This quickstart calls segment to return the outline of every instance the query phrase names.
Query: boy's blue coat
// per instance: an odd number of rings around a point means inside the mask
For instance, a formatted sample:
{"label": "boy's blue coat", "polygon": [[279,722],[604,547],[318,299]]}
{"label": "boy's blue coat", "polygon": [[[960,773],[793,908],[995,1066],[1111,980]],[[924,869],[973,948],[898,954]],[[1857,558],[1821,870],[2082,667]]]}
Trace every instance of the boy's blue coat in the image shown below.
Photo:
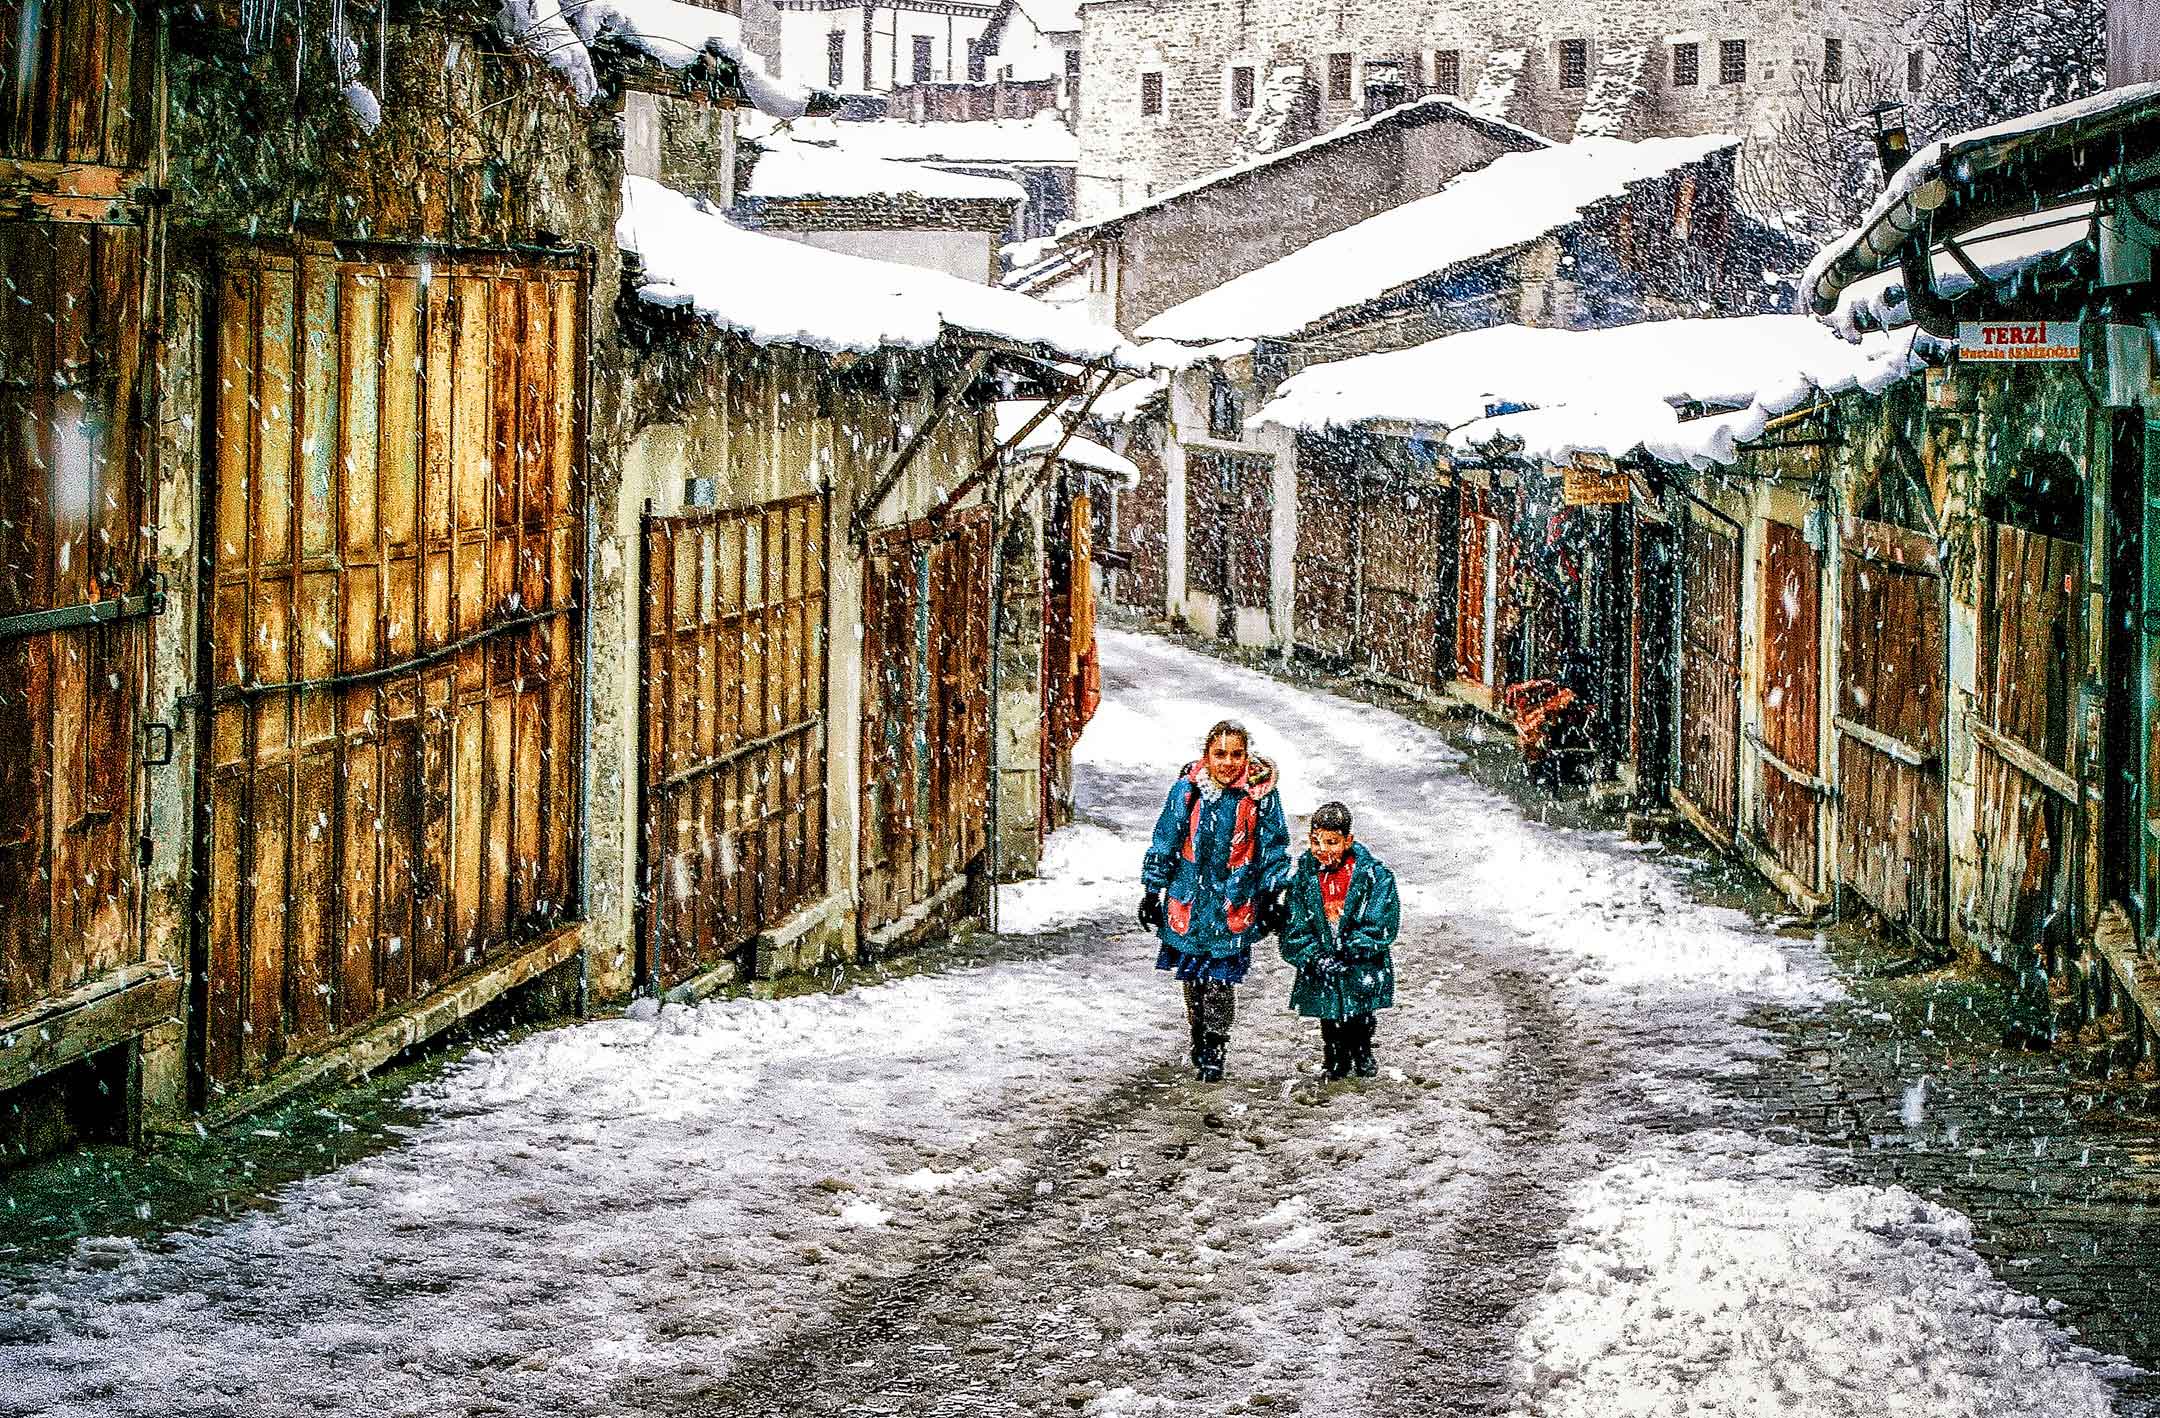
{"label": "boy's blue coat", "polygon": [[[1291,1009],[1307,1017],[1338,1020],[1393,1006],[1395,976],[1391,948],[1399,930],[1399,897],[1393,873],[1361,843],[1352,843],[1353,876],[1339,922],[1331,925],[1326,916],[1317,860],[1309,849],[1299,856],[1289,894],[1290,919],[1278,945],[1284,960],[1299,969],[1290,996]],[[1346,968],[1331,980],[1323,980],[1306,967],[1330,954],[1342,959]]]}

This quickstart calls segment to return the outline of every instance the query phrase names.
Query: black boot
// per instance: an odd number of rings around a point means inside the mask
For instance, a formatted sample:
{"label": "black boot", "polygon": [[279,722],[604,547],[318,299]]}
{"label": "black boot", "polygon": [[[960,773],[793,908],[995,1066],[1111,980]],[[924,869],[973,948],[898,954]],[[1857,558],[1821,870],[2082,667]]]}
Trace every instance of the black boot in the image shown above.
{"label": "black boot", "polygon": [[1378,1070],[1373,1048],[1377,1019],[1373,1013],[1364,1013],[1347,1024],[1351,1034],[1351,1066],[1358,1077],[1369,1078],[1377,1076]]}
{"label": "black boot", "polygon": [[1196,1071],[1197,1080],[1204,1083],[1222,1082],[1226,1063],[1228,1038],[1226,1034],[1210,1033],[1204,1036]]}
{"label": "black boot", "polygon": [[1343,1022],[1334,1020],[1321,1020],[1321,1027],[1323,1042],[1323,1078],[1329,1081],[1338,1081],[1348,1077],[1350,1069],[1350,1051]]}
{"label": "black boot", "polygon": [[1200,1066],[1204,1035],[1202,1000],[1202,986],[1199,982],[1189,981],[1182,986],[1188,1020],[1189,1036],[1188,1058],[1190,1065],[1196,1069]]}

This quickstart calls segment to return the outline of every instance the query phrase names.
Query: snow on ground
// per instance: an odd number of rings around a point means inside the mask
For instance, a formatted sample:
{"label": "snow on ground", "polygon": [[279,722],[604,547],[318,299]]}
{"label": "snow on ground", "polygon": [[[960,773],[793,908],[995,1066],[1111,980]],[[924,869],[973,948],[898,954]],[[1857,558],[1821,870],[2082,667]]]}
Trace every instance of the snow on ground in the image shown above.
{"label": "snow on ground", "polygon": [[[2106,1413],[2108,1372],[1979,1262],[1963,1218],[1897,1190],[1823,1185],[1812,1153],[1689,1122],[1717,1106],[1704,1083],[1766,1049],[1741,1016],[1757,1005],[1810,1006],[1836,991],[1819,951],[1692,900],[1671,868],[1607,834],[1546,829],[1466,778],[1441,737],[1386,711],[1306,692],[1151,639],[1104,633],[1105,704],[1077,754],[1085,821],[1054,839],[1044,883],[1006,891],[1001,910],[1033,931],[1075,925],[1062,944],[834,995],[676,1006],[557,1029],[466,1058],[419,1093],[426,1120],[401,1147],[282,1190],[260,1211],[143,1245],[87,1240],[70,1261],[0,1278],[0,1415],[362,1415],[844,1412],[1219,1413],[1233,1411],[1424,1414],[1466,1368],[1514,1379],[1515,1413]],[[1315,1083],[1315,1030],[1283,1011],[1289,971],[1264,948],[1241,998],[1227,1085],[1186,1081],[1182,1008],[1128,917],[1142,844],[1171,777],[1225,713],[1245,719],[1295,815],[1340,795],[1407,888],[1397,1008],[1381,1022],[1382,1080],[1326,1090]],[[905,1287],[898,1320],[866,1320],[863,1295]]]}

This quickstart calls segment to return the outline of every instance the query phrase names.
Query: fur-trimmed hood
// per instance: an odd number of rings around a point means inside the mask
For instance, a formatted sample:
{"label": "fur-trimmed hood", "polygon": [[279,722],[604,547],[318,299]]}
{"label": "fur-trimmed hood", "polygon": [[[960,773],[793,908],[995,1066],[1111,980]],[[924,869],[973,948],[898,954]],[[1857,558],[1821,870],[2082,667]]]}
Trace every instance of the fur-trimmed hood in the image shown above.
{"label": "fur-trimmed hood", "polygon": [[[1278,783],[1277,769],[1272,760],[1254,753],[1248,757],[1245,775],[1225,788],[1241,789],[1257,801],[1265,798],[1274,791]],[[1182,775],[1196,788],[1204,792],[1212,782],[1204,759],[1190,762]]]}

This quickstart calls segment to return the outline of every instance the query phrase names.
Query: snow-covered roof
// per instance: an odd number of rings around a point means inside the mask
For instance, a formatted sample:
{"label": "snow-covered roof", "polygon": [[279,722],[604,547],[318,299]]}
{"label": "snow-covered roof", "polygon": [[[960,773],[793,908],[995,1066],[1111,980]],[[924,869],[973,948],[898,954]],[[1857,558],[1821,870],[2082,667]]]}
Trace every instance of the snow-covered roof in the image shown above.
{"label": "snow-covered roof", "polygon": [[1099,234],[1136,216],[1216,186],[1300,158],[1375,129],[1418,124],[1451,117],[1503,132],[1532,148],[1550,147],[1551,139],[1482,112],[1451,96],[1431,96],[1390,108],[1378,114],[1355,118],[1306,140],[1210,172],[1114,212],[1071,227],[1061,235],[1070,238]]}
{"label": "snow-covered roof", "polygon": [[[1735,461],[1739,444],[1760,435],[1767,420],[1816,398],[1857,388],[1877,391],[1917,370],[1925,362],[1912,334],[1873,334],[1854,344],[1806,316],[1770,315],[1727,319],[1663,321],[1584,331],[1503,325],[1447,336],[1412,348],[1311,366],[1286,382],[1255,420],[1309,431],[1379,422],[1410,426],[1464,454],[1504,441],[1528,457],[1559,463],[1581,451],[1623,456],[1639,448],[1665,461],[1700,466]],[[1678,406],[1691,403],[1725,411],[1683,422]]]}
{"label": "snow-covered roof", "polygon": [[[1992,282],[2002,282],[2086,245],[2094,236],[2095,202],[2084,200],[2033,214],[2023,215],[1979,227],[1958,239],[1959,247]],[[1858,280],[1840,291],[1836,308],[1827,317],[1829,325],[1851,338],[1868,329],[1889,329],[1908,323],[1911,317],[1902,272],[1894,269]],[[1935,288],[1946,298],[1973,289],[1972,277],[1939,246],[1934,260]]]}
{"label": "snow-covered roof", "polygon": [[[1138,486],[1140,471],[1137,464],[1095,441],[1076,434],[1065,441],[1058,459],[1107,477],[1128,489]],[[1053,416],[1044,420],[1031,430],[1015,451],[1020,456],[1046,456],[1064,433],[1061,417]],[[998,437],[1001,443],[1013,436],[1042,406],[1041,401],[1008,401],[999,403],[996,413]]]}
{"label": "snow-covered roof", "polygon": [[925,269],[838,253],[742,228],[704,204],[649,179],[628,176],[616,239],[639,259],[638,298],[652,305],[686,309],[757,344],[791,343],[828,352],[868,353],[883,348],[927,348],[949,331],[1015,342],[1064,358],[1144,369],[1138,351],[1109,328],[1092,323],[1076,310],[1053,307],[1024,295]]}
{"label": "snow-covered roof", "polygon": [[1026,191],[1011,180],[952,173],[919,164],[897,162],[849,150],[827,141],[805,141],[777,134],[758,140],[759,151],[743,195],[770,200],[810,198],[863,198],[897,196],[966,200],[1025,201]]}
{"label": "snow-covered roof", "polygon": [[843,121],[823,118],[799,120],[790,125],[790,131],[798,140],[833,143],[843,150],[864,156],[904,162],[1030,166],[1076,165],[1078,158],[1077,136],[1055,115],[1047,112],[1031,118],[916,123],[892,118],[867,121]]}
{"label": "snow-covered roof", "polygon": [[1938,140],[1913,155],[1891,180],[1857,225],[1819,252],[1801,279],[1797,300],[1802,308],[1825,314],[1835,311],[1842,288],[1875,272],[1892,259],[1907,233],[1917,228],[1924,214],[1947,201],[1949,182],[1965,183],[2012,165],[2042,147],[2093,141],[2146,125],[2160,127],[2160,80],[2117,88],[2005,122]]}
{"label": "snow-covered roof", "polygon": [[610,42],[673,69],[687,68],[709,55],[733,66],[745,94],[758,109],[777,116],[792,117],[807,113],[814,90],[768,72],[761,57],[743,44],[739,16],[674,0],[503,0],[495,21],[501,34],[562,73],[580,99],[589,102],[601,92],[590,47]]}
{"label": "snow-covered roof", "polygon": [[1439,191],[1332,234],[1154,316],[1139,328],[1141,338],[1190,341],[1291,336],[1317,321],[1463,263],[1506,251],[1579,221],[1587,207],[1622,194],[1631,186],[1737,147],[1737,137],[1710,135],[1630,142],[1598,138],[1500,156],[1484,167],[1458,175]]}
{"label": "snow-covered roof", "polygon": [[1119,385],[1097,399],[1091,410],[1092,416],[1106,423],[1115,424],[1127,422],[1149,404],[1165,395],[1168,388],[1168,377],[1158,374],[1138,378]]}

